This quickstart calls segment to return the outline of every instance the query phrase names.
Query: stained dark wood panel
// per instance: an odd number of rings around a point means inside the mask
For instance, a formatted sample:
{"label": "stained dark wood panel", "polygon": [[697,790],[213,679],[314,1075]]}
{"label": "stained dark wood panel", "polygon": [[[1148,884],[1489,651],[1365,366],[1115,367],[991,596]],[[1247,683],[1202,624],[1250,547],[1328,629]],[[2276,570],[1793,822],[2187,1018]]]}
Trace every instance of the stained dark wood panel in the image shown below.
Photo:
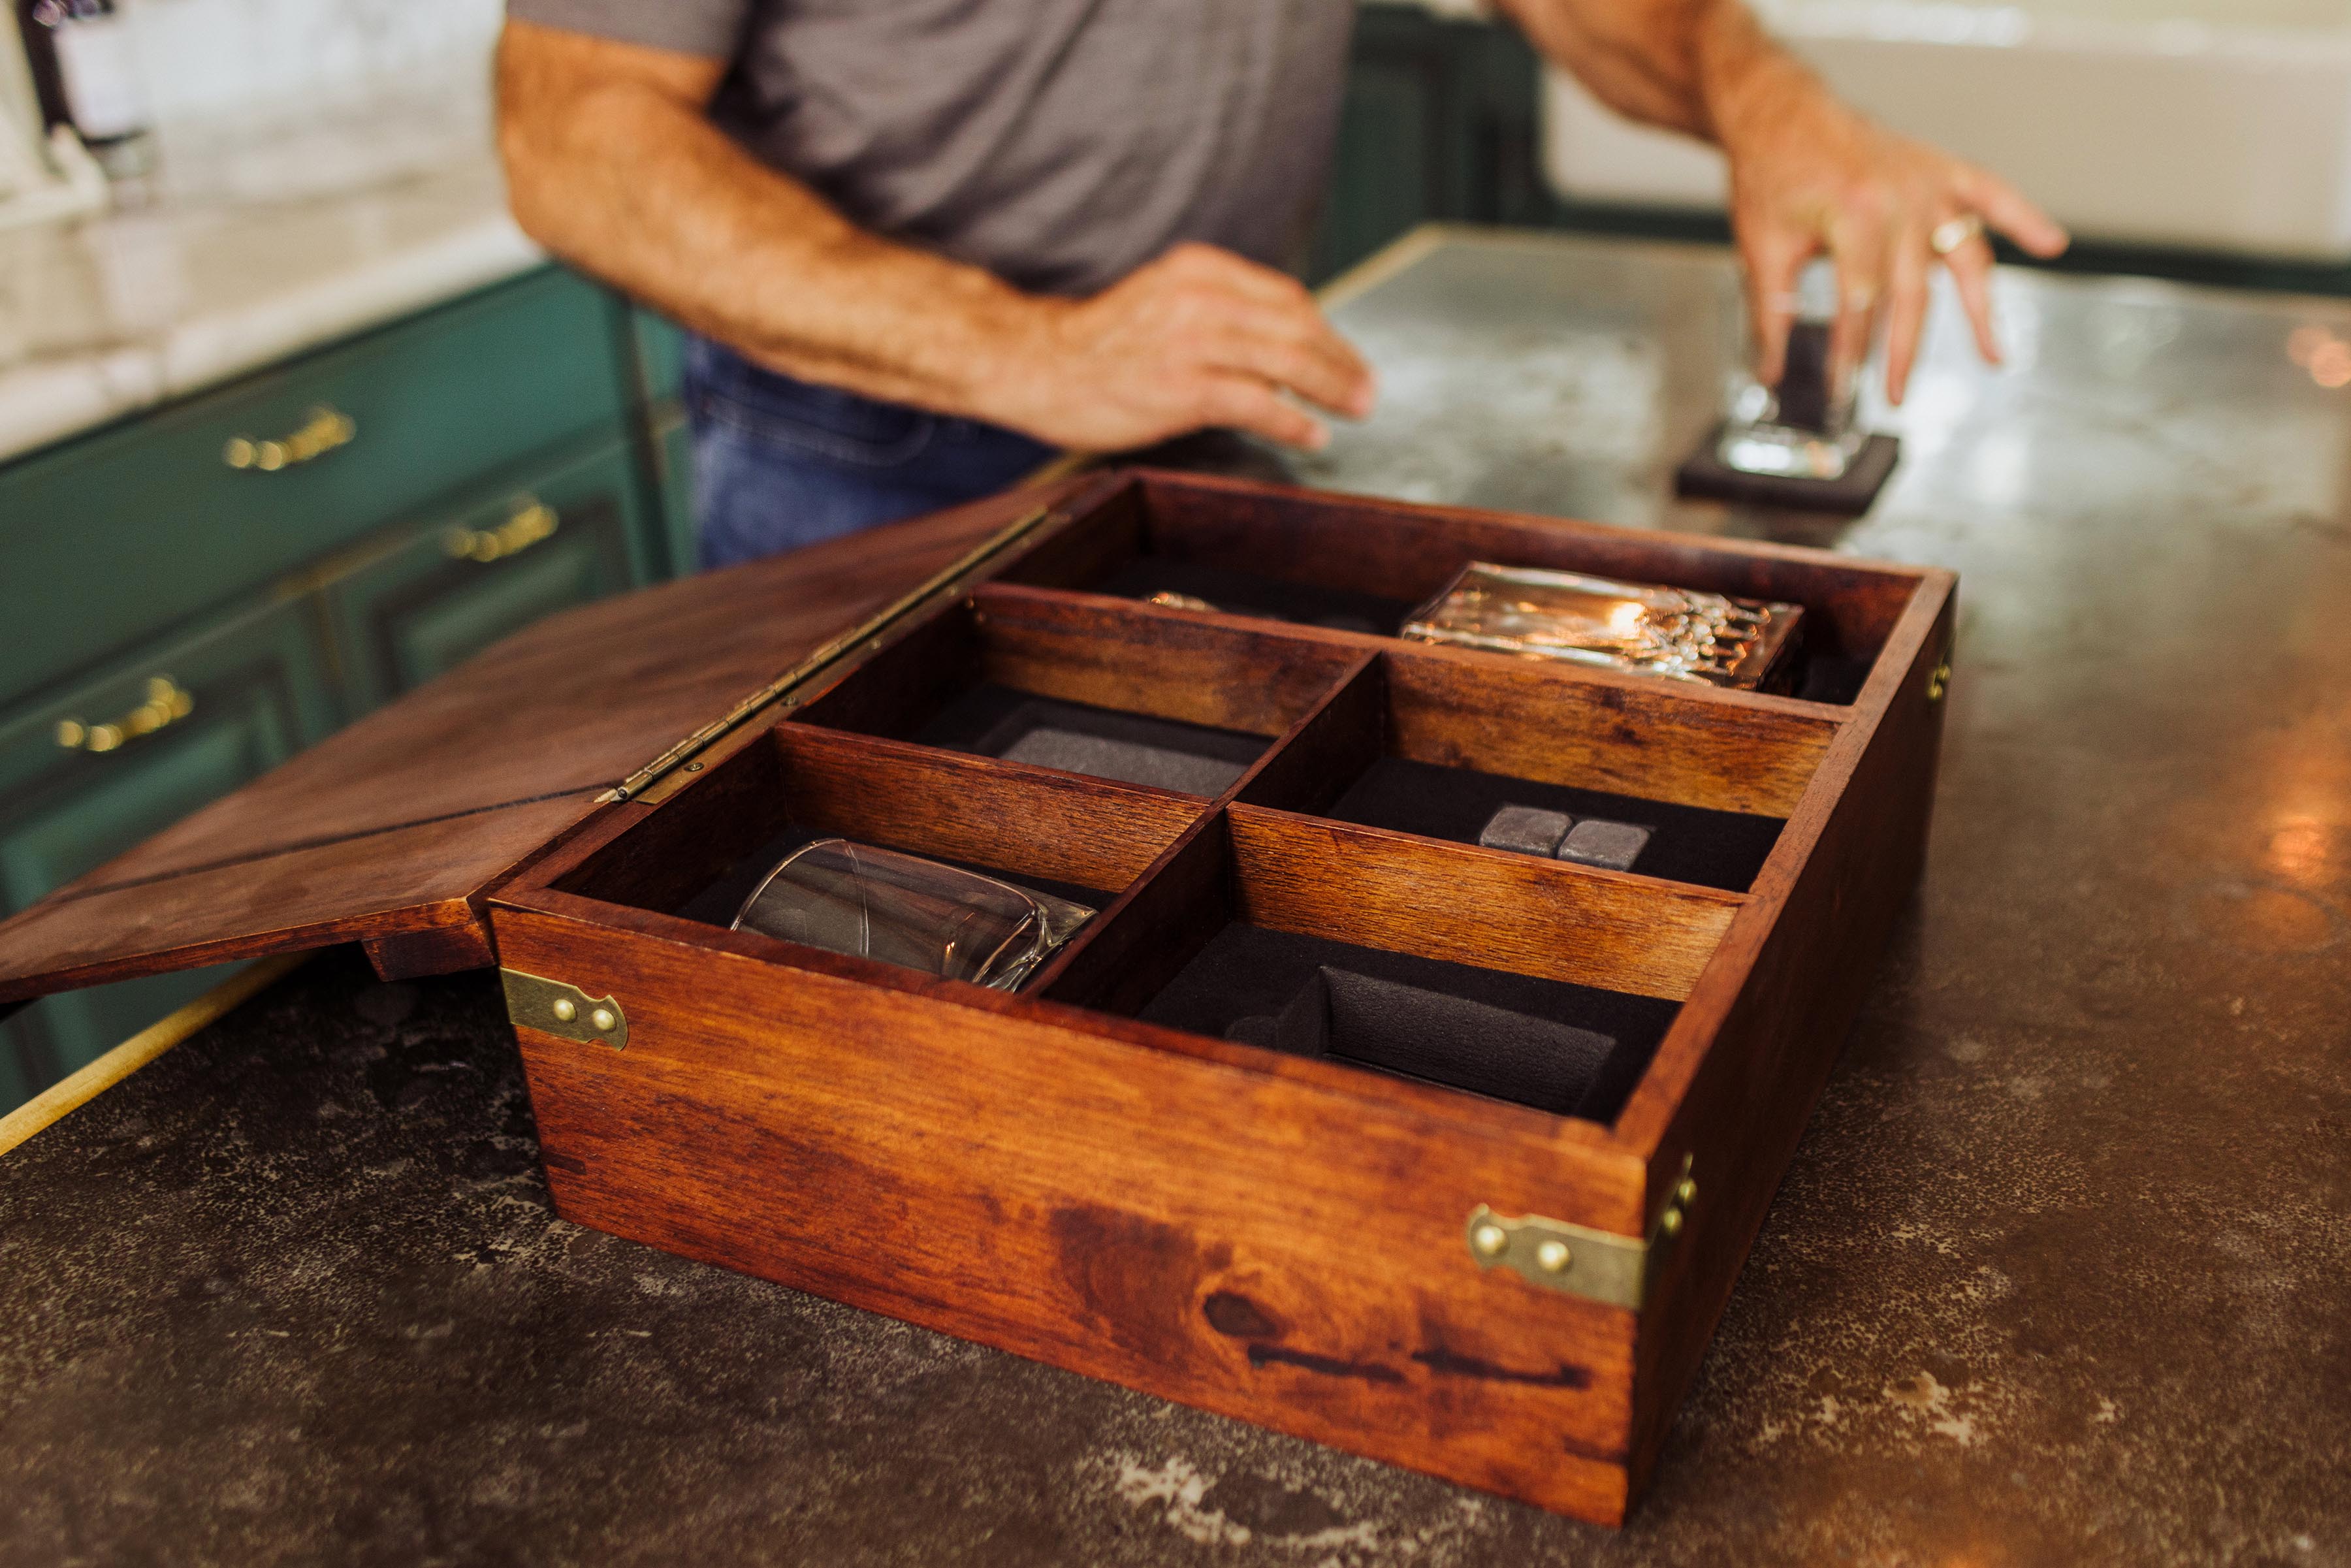
{"label": "stained dark wood panel", "polygon": [[[534,972],[627,975],[632,1034],[626,1052],[595,1051],[525,1030],[524,1051],[558,1208],[578,1221],[1082,1371],[1560,1507],[1608,1514],[1621,1509],[1632,1314],[1458,1267],[1460,1214],[1486,1192],[1535,1205],[1586,1157],[1530,1136],[1452,1139],[1403,1108],[1382,1112],[1305,1085],[1169,1055],[1008,1010],[928,1007],[916,994],[793,973],[739,957],[655,945],[539,914],[501,923],[507,963]],[[860,1196],[848,1204],[743,1201],[770,1189]]]}

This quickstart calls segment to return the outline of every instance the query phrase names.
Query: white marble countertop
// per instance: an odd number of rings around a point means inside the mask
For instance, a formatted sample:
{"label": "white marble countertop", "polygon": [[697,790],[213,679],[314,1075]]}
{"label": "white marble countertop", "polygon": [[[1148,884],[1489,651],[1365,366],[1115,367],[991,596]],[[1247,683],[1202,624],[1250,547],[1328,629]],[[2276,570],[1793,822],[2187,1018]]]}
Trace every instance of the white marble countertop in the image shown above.
{"label": "white marble countertop", "polygon": [[164,141],[162,178],[145,207],[0,234],[0,461],[532,267],[544,257],[507,217],[479,80],[455,80],[381,96],[327,118],[214,123]]}

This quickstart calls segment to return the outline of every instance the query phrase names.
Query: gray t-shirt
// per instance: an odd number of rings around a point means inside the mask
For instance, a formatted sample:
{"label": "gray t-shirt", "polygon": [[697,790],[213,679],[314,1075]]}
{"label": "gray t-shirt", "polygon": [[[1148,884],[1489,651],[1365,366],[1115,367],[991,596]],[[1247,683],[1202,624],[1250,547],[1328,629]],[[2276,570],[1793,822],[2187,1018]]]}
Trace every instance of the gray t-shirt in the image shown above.
{"label": "gray t-shirt", "polygon": [[763,162],[804,182],[870,231],[981,266],[1029,290],[1091,293],[1186,239],[1218,244],[1275,267],[1301,262],[1333,141],[1354,0],[508,0],[511,16],[537,23],[732,62],[713,118]]}

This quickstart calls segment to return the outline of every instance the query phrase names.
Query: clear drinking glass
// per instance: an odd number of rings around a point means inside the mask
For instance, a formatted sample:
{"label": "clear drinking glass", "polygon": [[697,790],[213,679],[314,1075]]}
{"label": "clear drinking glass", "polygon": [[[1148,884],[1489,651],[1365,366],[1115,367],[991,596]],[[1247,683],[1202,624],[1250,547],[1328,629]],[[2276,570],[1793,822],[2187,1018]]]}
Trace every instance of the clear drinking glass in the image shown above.
{"label": "clear drinking glass", "polygon": [[841,954],[861,956],[1007,991],[1017,988],[1094,914],[1088,906],[913,855],[829,837],[806,844],[782,859],[745,902],[732,926]]}
{"label": "clear drinking glass", "polygon": [[[1809,265],[1801,277],[1779,386],[1764,387],[1744,368],[1730,372],[1726,382],[1727,417],[1717,451],[1718,459],[1732,469],[1761,475],[1831,479],[1841,477],[1867,440],[1867,434],[1855,422],[1855,374],[1838,374],[1830,356],[1837,298],[1834,265],[1823,258]],[[1751,340],[1742,300],[1735,289],[1726,297],[1726,333],[1745,350]]]}

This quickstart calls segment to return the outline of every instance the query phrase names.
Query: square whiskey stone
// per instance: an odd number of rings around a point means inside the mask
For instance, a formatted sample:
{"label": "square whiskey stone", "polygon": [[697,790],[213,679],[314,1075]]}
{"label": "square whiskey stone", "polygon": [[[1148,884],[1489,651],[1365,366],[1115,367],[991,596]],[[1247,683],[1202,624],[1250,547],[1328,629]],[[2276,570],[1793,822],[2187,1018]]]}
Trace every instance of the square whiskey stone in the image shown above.
{"label": "square whiskey stone", "polygon": [[1497,810],[1481,831],[1478,842],[1482,846],[1551,858],[1571,828],[1572,819],[1564,813],[1518,805],[1506,805]]}
{"label": "square whiskey stone", "polygon": [[1652,830],[1622,822],[1587,818],[1576,822],[1555,851],[1557,859],[1622,871],[1629,871],[1650,838]]}

